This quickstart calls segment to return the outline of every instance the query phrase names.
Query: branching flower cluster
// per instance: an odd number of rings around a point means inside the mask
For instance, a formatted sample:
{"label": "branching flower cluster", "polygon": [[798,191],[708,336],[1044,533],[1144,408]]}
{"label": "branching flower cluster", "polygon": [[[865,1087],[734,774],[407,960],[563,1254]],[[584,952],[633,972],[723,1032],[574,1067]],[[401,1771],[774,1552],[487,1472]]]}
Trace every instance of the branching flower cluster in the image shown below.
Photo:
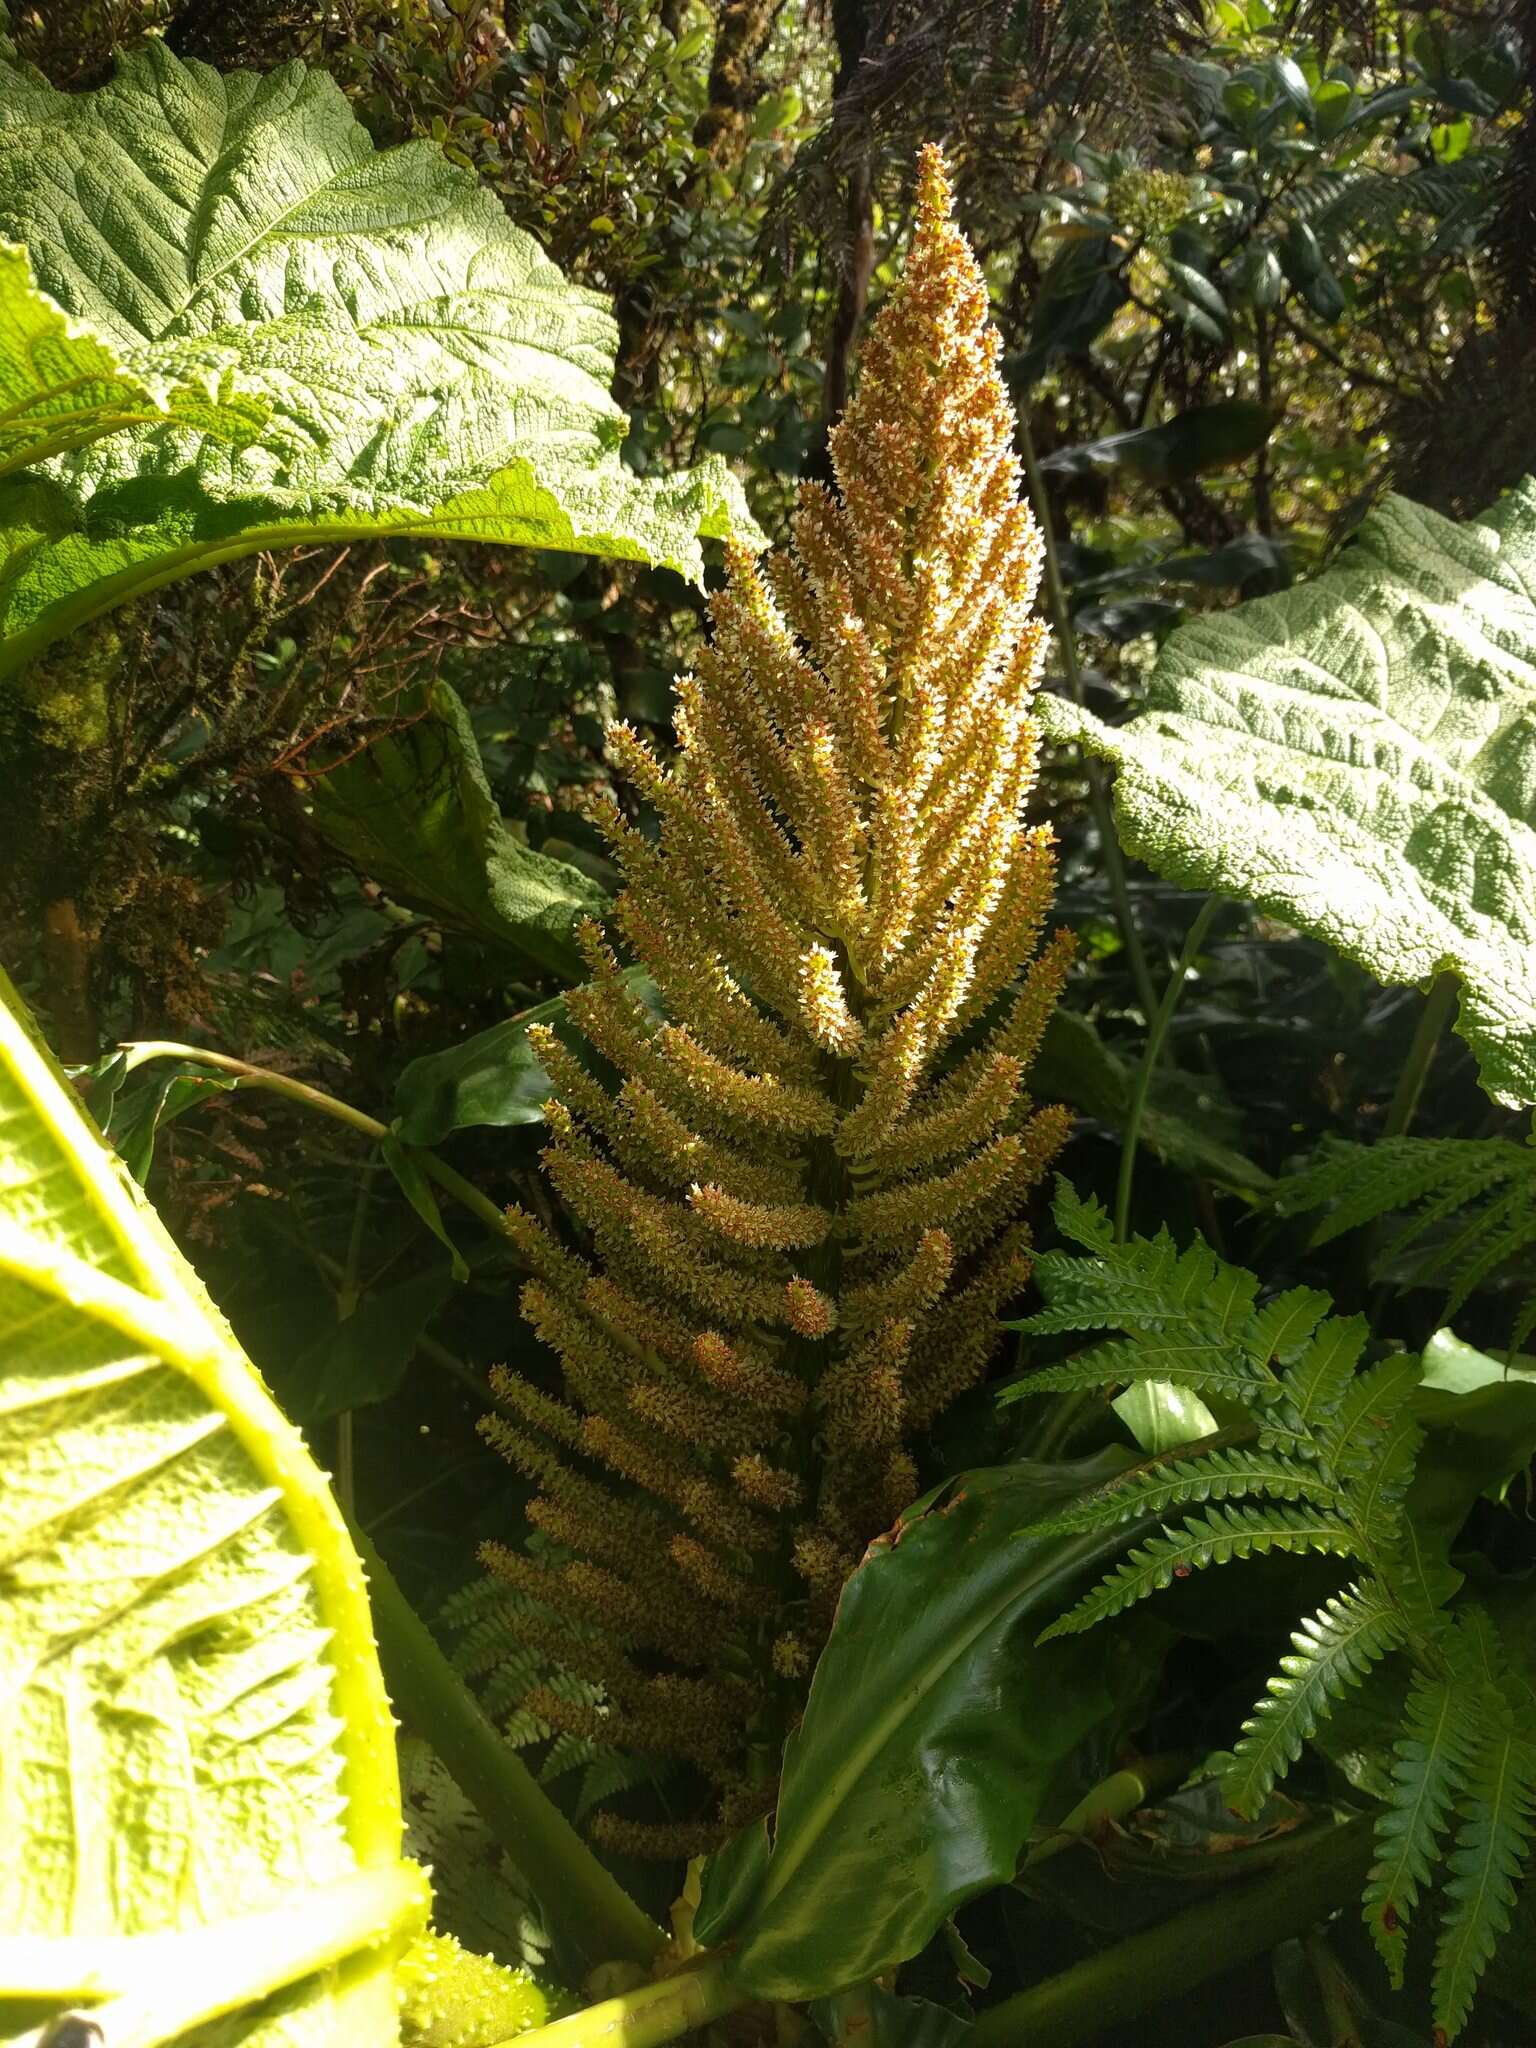
{"label": "branching flower cluster", "polygon": [[916,1491],[912,1443],[989,1364],[1000,1308],[1029,1274],[1024,1205],[1066,1134],[1066,1112],[1030,1105],[1024,1078],[1072,953],[1065,932],[1041,940],[1055,874],[1050,830],[1025,823],[1039,743],[1030,708],[1045,638],[1032,610],[1043,550],[1021,483],[983,277],[953,221],[943,159],[931,149],[922,158],[917,226],[905,274],[869,336],[858,394],[832,439],[836,489],[804,488],[789,549],[760,565],[740,551],[712,608],[712,645],[676,690],[677,759],[669,766],[627,725],[611,731],[611,752],[660,824],[655,837],[610,810],[603,822],[626,882],[615,911],[621,940],[661,993],[660,1023],[595,925],[582,934],[592,978],[568,1003],[596,1061],[545,1031],[538,1046],[553,1081],[547,1173],[584,1246],[572,1250],[525,1213],[511,1219],[534,1275],[522,1293],[525,1318],[563,1364],[563,1401],[506,1369],[487,1434],[539,1487],[527,1513],[566,1559],[555,1565],[494,1545],[487,1562],[546,1611],[549,1656],[602,1687],[607,1706],[582,1706],[543,1688],[528,1704],[562,1731],[686,1759],[722,1791],[721,1824],[763,1808],[779,1750],[846,1574]]}

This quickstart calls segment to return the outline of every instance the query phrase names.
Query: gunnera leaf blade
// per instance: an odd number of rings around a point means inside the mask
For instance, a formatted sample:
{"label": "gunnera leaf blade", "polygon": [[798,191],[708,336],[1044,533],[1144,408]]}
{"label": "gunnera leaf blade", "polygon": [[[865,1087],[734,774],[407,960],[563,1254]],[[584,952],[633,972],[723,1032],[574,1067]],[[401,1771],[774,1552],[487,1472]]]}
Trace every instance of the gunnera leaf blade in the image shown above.
{"label": "gunnera leaf blade", "polygon": [[[141,2032],[169,2001],[165,2039],[207,2016],[244,2048],[345,2038],[373,2048],[394,2042],[393,1935],[425,1910],[425,1885],[400,1856],[401,1816],[391,1717],[374,1653],[361,1569],[322,1479],[127,1175],[87,1124],[63,1079],[29,1034],[0,975],[0,1561],[6,1590],[0,1606],[0,1928],[0,2031],[27,2001],[71,2005],[110,1994],[131,2002]],[[235,1922],[264,1929],[263,1941],[220,1943]],[[319,1929],[326,1966],[294,1962]],[[231,1945],[250,1980],[230,1977]]]}
{"label": "gunnera leaf blade", "polygon": [[26,249],[0,241],[0,475],[74,451],[109,435],[175,418],[203,434],[234,443],[253,441],[267,418],[263,401],[232,388],[230,351],[178,342],[156,348],[120,351],[85,322],[71,317],[37,284]]}
{"label": "gunnera leaf blade", "polygon": [[1126,849],[1187,888],[1235,893],[1331,944],[1388,984],[1419,982],[1450,968],[1463,983],[1459,1031],[1474,1051],[1486,1090],[1507,1104],[1536,1102],[1536,567],[1536,484],[1528,479],[1476,523],[1461,525],[1401,498],[1390,498],[1364,522],[1358,540],[1313,582],[1183,625],[1162,648],[1145,711],[1117,730],[1056,699],[1041,708],[1057,738],[1072,738],[1118,766],[1115,806]]}
{"label": "gunnera leaf blade", "polygon": [[[70,95],[0,63],[0,235],[27,247],[40,289],[127,361],[212,363],[250,413],[238,435],[213,433],[203,418],[146,423],[54,456],[0,493],[0,539],[6,554],[0,616],[17,661],[98,610],[205,564],[263,547],[395,532],[481,539],[633,557],[701,576],[700,536],[755,533],[737,483],[718,459],[682,476],[640,479],[620,459],[628,419],[609,394],[617,331],[603,300],[572,285],[476,182],[424,141],[377,153],[334,81],[295,62],[266,75],[219,74],[152,41],[97,92]],[[52,488],[43,508],[34,489],[43,476]]]}

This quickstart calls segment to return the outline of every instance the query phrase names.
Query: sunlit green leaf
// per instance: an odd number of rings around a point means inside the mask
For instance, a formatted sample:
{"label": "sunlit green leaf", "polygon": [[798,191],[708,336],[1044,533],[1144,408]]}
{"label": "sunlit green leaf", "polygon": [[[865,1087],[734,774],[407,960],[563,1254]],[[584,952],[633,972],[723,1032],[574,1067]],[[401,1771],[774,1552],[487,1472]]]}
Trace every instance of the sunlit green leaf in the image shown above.
{"label": "sunlit green leaf", "polygon": [[1477,524],[1463,526],[1397,498],[1368,519],[1356,544],[1314,582],[1181,627],[1160,653],[1145,712],[1117,731],[1057,699],[1046,708],[1052,730],[1117,763],[1116,812],[1127,849],[1182,886],[1231,892],[1332,944],[1387,983],[1419,982],[1448,967],[1464,982],[1460,1031],[1475,1051],[1487,1090],[1503,1102],[1536,1102],[1536,485],[1525,483]]}
{"label": "sunlit green leaf", "polygon": [[619,458],[628,418],[608,394],[617,331],[601,299],[571,286],[485,190],[424,141],[379,154],[331,79],[292,63],[266,76],[216,73],[152,40],[96,93],[61,94],[35,75],[0,65],[0,236],[26,246],[37,280],[27,317],[100,352],[97,377],[115,361],[170,413],[78,447],[0,485],[0,664],[12,666],[95,613],[198,568],[259,549],[392,532],[627,555],[701,575],[700,535],[753,531],[739,489],[717,461],[684,476],[640,479]]}

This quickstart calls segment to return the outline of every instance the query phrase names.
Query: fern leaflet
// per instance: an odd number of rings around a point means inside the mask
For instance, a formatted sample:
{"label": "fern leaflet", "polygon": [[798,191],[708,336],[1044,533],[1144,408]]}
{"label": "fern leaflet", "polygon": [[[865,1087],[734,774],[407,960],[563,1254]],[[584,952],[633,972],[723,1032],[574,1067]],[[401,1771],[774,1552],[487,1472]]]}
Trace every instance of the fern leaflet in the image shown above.
{"label": "fern leaflet", "polygon": [[1369,1331],[1364,1316],[1331,1317],[1316,1333],[1307,1348],[1283,1375],[1282,1385],[1298,1425],[1297,1444],[1310,1446],[1313,1428],[1334,1416],[1353,1378]]}
{"label": "fern leaflet", "polygon": [[1004,1392],[1009,1400],[1046,1391],[1077,1391],[1142,1380],[1165,1381],[1228,1397],[1248,1405],[1273,1399],[1276,1391],[1273,1381],[1260,1374],[1237,1353],[1198,1338],[1178,1339],[1158,1334],[1109,1342],[1065,1364],[1040,1368]]}
{"label": "fern leaflet", "polygon": [[1406,1354],[1387,1358],[1354,1379],[1346,1391],[1337,1412],[1319,1434],[1319,1450],[1328,1462],[1341,1472],[1359,1473],[1375,1461],[1398,1413],[1414,1392],[1423,1371],[1419,1360]]}
{"label": "fern leaflet", "polygon": [[1369,1874],[1363,1900],[1365,1922],[1389,1970],[1394,1987],[1402,1987],[1409,1921],[1422,1888],[1429,1884],[1439,1856],[1439,1844],[1464,1783],[1475,1733],[1471,1702],[1455,1681],[1417,1670],[1411,1680],[1392,1768],[1392,1798],[1376,1821],[1376,1860]]}
{"label": "fern leaflet", "polygon": [[[1521,1254],[1536,1247],[1536,1145],[1503,1139],[1457,1140],[1396,1137],[1370,1146],[1328,1143],[1313,1166],[1283,1184],[1275,1201],[1282,1214],[1325,1211],[1310,1240],[1315,1246],[1392,1214],[1406,1214],[1407,1222],[1381,1247],[1376,1268],[1386,1268],[1448,1218],[1465,1210],[1465,1222],[1446,1242],[1429,1242],[1419,1263],[1422,1282],[1446,1289],[1445,1318],[1452,1319],[1472,1294],[1512,1267]],[[1536,1293],[1525,1295],[1516,1314],[1511,1350],[1522,1344],[1536,1325]]]}
{"label": "fern leaflet", "polygon": [[1369,1584],[1355,1584],[1329,1600],[1291,1636],[1295,1651],[1281,1660],[1281,1672],[1269,1680],[1267,1690],[1247,1722],[1223,1781],[1226,1800],[1238,1813],[1251,1818],[1259,1812],[1279,1777],[1296,1761],[1334,1699],[1362,1681],[1370,1669],[1403,1641],[1403,1625],[1399,1612],[1381,1591]]}
{"label": "fern leaflet", "polygon": [[1517,1885],[1536,1822],[1536,1742],[1510,1720],[1483,1733],[1470,1768],[1466,1791],[1458,1804],[1461,1817],[1451,1857],[1445,1909],[1435,1956],[1434,2019],[1448,2040],[1455,2037],[1465,2023],[1475,1988],[1500,1936],[1508,1927]]}
{"label": "fern leaflet", "polygon": [[1250,1354],[1266,1363],[1289,1367],[1305,1353],[1309,1341],[1333,1306],[1330,1298],[1316,1290],[1298,1286],[1277,1297],[1254,1316],[1248,1339]]}
{"label": "fern leaflet", "polygon": [[1290,1501],[1303,1500],[1338,1507],[1340,1492],[1332,1479],[1320,1471],[1256,1448],[1215,1449],[1199,1457],[1179,1456],[1176,1461],[1140,1467],[1072,1505],[1041,1528],[1056,1533],[1075,1532],[1153,1514],[1162,1517],[1184,1508],[1248,1494]]}
{"label": "fern leaflet", "polygon": [[1200,1569],[1234,1560],[1277,1552],[1353,1555],[1355,1538],[1348,1522],[1335,1513],[1278,1503],[1267,1507],[1213,1506],[1206,1515],[1189,1518],[1179,1529],[1168,1528],[1139,1548],[1080,1601],[1076,1607],[1041,1633],[1040,1641],[1086,1629]]}

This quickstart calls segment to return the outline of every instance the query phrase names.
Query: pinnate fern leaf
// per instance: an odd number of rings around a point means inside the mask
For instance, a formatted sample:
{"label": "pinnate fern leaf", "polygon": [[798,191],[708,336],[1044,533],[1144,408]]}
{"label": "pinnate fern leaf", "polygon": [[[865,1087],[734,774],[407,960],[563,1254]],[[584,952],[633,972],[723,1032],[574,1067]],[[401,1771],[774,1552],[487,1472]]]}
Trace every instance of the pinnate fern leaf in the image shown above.
{"label": "pinnate fern leaf", "polygon": [[1356,1539],[1348,1522],[1338,1514],[1310,1506],[1277,1503],[1260,1506],[1214,1505],[1207,1514],[1191,1518],[1178,1528],[1168,1528],[1135,1550],[1071,1610],[1041,1634],[1040,1641],[1084,1631],[1197,1570],[1242,1559],[1279,1552],[1354,1555]]}
{"label": "pinnate fern leaf", "polygon": [[[1313,1165],[1280,1185],[1275,1202],[1283,1214],[1322,1211],[1311,1240],[1317,1245],[1392,1214],[1407,1218],[1381,1246],[1380,1265],[1391,1265],[1447,1218],[1466,1211],[1461,1227],[1447,1240],[1429,1242],[1416,1262],[1419,1283],[1446,1287],[1445,1319],[1454,1318],[1469,1297],[1536,1245],[1536,1146],[1503,1139],[1450,1140],[1397,1137],[1369,1146],[1327,1143]],[[1536,1295],[1526,1296],[1517,1314],[1510,1348],[1518,1348],[1536,1322]]]}
{"label": "pinnate fern leaf", "polygon": [[1303,1352],[1284,1372],[1282,1385],[1299,1441],[1310,1444],[1318,1427],[1335,1415],[1353,1379],[1368,1335],[1368,1324],[1362,1315],[1331,1318],[1319,1329]]}
{"label": "pinnate fern leaf", "polygon": [[1077,1391],[1147,1380],[1169,1382],[1250,1404],[1274,1399],[1276,1390],[1272,1381],[1253,1368],[1235,1347],[1225,1346],[1219,1341],[1195,1332],[1141,1336],[1111,1341],[1063,1364],[1038,1368],[1006,1391],[1009,1399],[1050,1391]]}
{"label": "pinnate fern leaf", "polygon": [[1373,1666],[1400,1644],[1404,1628],[1399,1612],[1379,1587],[1360,1582],[1331,1598],[1292,1635],[1293,1652],[1281,1660],[1281,1667],[1247,1721],[1224,1779],[1225,1797],[1237,1813],[1256,1816],[1276,1782],[1298,1758],[1333,1701],[1362,1681]]}
{"label": "pinnate fern leaf", "polygon": [[[1241,1812],[1255,1813],[1337,1704],[1394,1651],[1407,1663],[1407,1697],[1364,1903],[1366,1921],[1395,1978],[1401,1979],[1409,1917],[1436,1873],[1443,1836],[1455,1834],[1434,1971],[1439,2036],[1448,2041],[1463,2027],[1478,1980],[1506,1927],[1536,1821],[1536,1703],[1509,1665],[1492,1613],[1475,1605],[1447,1614],[1444,1603],[1460,1583],[1444,1547],[1455,1529],[1405,1512],[1425,1437],[1414,1398],[1424,1372],[1419,1358],[1396,1354],[1358,1370],[1368,1331],[1363,1318],[1329,1316],[1325,1298],[1298,1289],[1230,1321],[1238,1290],[1222,1288],[1213,1326],[1201,1324],[1200,1303],[1180,1296],[1181,1321],[1165,1329],[1123,1314],[1131,1335],[1030,1375],[1011,1392],[1175,1376],[1177,1359],[1199,1356],[1256,1410],[1243,1435],[1137,1466],[1054,1516],[1052,1526],[1072,1533],[1111,1528],[1137,1515],[1164,1520],[1161,1531],[1136,1547],[1041,1638],[1082,1632],[1205,1566],[1279,1550],[1349,1556],[1365,1569],[1300,1627],[1222,1774],[1225,1798]],[[1047,1282],[1048,1303],[1080,1304],[1101,1329],[1114,1296],[1145,1306],[1132,1283],[1138,1279],[1166,1305],[1185,1268],[1163,1235],[1118,1247],[1095,1243],[1083,1281],[1074,1282],[1063,1254]],[[1503,1155],[1490,1181],[1487,1158],[1473,1162],[1479,1185],[1500,1184]],[[1406,1160],[1408,1184],[1421,1186],[1418,1156]],[[1393,1175],[1380,1175],[1371,1199],[1386,1199]],[[1202,1246],[1205,1274],[1222,1268]],[[1162,1519],[1198,1507],[1180,1525]]]}
{"label": "pinnate fern leaf", "polygon": [[1483,1192],[1519,1168],[1519,1150],[1504,1140],[1442,1140],[1400,1136],[1381,1139],[1371,1146],[1327,1140],[1312,1165],[1282,1182],[1275,1196],[1277,1210],[1286,1215],[1322,1210],[1310,1241],[1318,1246],[1391,1212],[1406,1209],[1430,1194],[1454,1190],[1458,1203]]}
{"label": "pinnate fern leaf", "polygon": [[1439,1844],[1466,1779],[1475,1739],[1473,1696],[1451,1678],[1419,1668],[1411,1678],[1392,1767],[1392,1796],[1376,1824],[1376,1860],[1368,1876],[1363,1902],[1365,1922],[1396,1986],[1402,1985],[1409,1923],[1421,1892],[1431,1881],[1439,1861]]}
{"label": "pinnate fern leaf", "polygon": [[1523,1726],[1507,1716],[1482,1725],[1458,1805],[1459,1822],[1451,1855],[1434,1972],[1434,2016],[1447,2041],[1455,2039],[1465,2024],[1475,1989],[1501,1935],[1507,1931],[1520,1875],[1526,1861],[1536,1823],[1536,1740],[1531,1736],[1528,1710]]}
{"label": "pinnate fern leaf", "polygon": [[1532,1172],[1486,1205],[1465,1227],[1460,1237],[1445,1249],[1441,1262],[1449,1268],[1450,1285],[1444,1313],[1447,1320],[1455,1319],[1470,1298],[1510,1261],[1529,1249],[1536,1249],[1536,1172]]}
{"label": "pinnate fern leaf", "polygon": [[1319,1446],[1327,1461],[1342,1474],[1355,1475],[1375,1463],[1399,1413],[1411,1397],[1422,1375],[1421,1361],[1410,1354],[1391,1356],[1352,1379],[1335,1414],[1319,1433]]}
{"label": "pinnate fern leaf", "polygon": [[1284,1291],[1255,1314],[1244,1336],[1245,1347],[1256,1362],[1289,1367],[1304,1356],[1309,1342],[1333,1306],[1330,1297],[1314,1289],[1300,1287]]}
{"label": "pinnate fern leaf", "polygon": [[[1181,1253],[1165,1228],[1155,1238],[1124,1245],[1093,1240],[1089,1259],[1069,1253],[1046,1252],[1036,1263],[1036,1276],[1046,1307],[1014,1327],[1032,1334],[1100,1328],[1170,1331],[1191,1327],[1210,1340],[1235,1331],[1251,1311],[1258,1284],[1253,1275],[1224,1263],[1201,1240]],[[1081,1210],[1063,1181],[1052,1212],[1066,1234]]]}
{"label": "pinnate fern leaf", "polygon": [[1423,1433],[1410,1411],[1404,1407],[1394,1414],[1348,1486],[1351,1515],[1361,1533],[1363,1551],[1380,1562],[1389,1558],[1397,1550],[1402,1524],[1402,1510],[1423,1441]]}
{"label": "pinnate fern leaf", "polygon": [[1064,1534],[1151,1515],[1163,1517],[1185,1508],[1228,1499],[1256,1496],[1292,1501],[1305,1499],[1321,1505],[1339,1505],[1339,1489],[1331,1478],[1314,1467],[1259,1448],[1214,1449],[1198,1457],[1183,1457],[1134,1470],[1052,1518],[1049,1527]]}

